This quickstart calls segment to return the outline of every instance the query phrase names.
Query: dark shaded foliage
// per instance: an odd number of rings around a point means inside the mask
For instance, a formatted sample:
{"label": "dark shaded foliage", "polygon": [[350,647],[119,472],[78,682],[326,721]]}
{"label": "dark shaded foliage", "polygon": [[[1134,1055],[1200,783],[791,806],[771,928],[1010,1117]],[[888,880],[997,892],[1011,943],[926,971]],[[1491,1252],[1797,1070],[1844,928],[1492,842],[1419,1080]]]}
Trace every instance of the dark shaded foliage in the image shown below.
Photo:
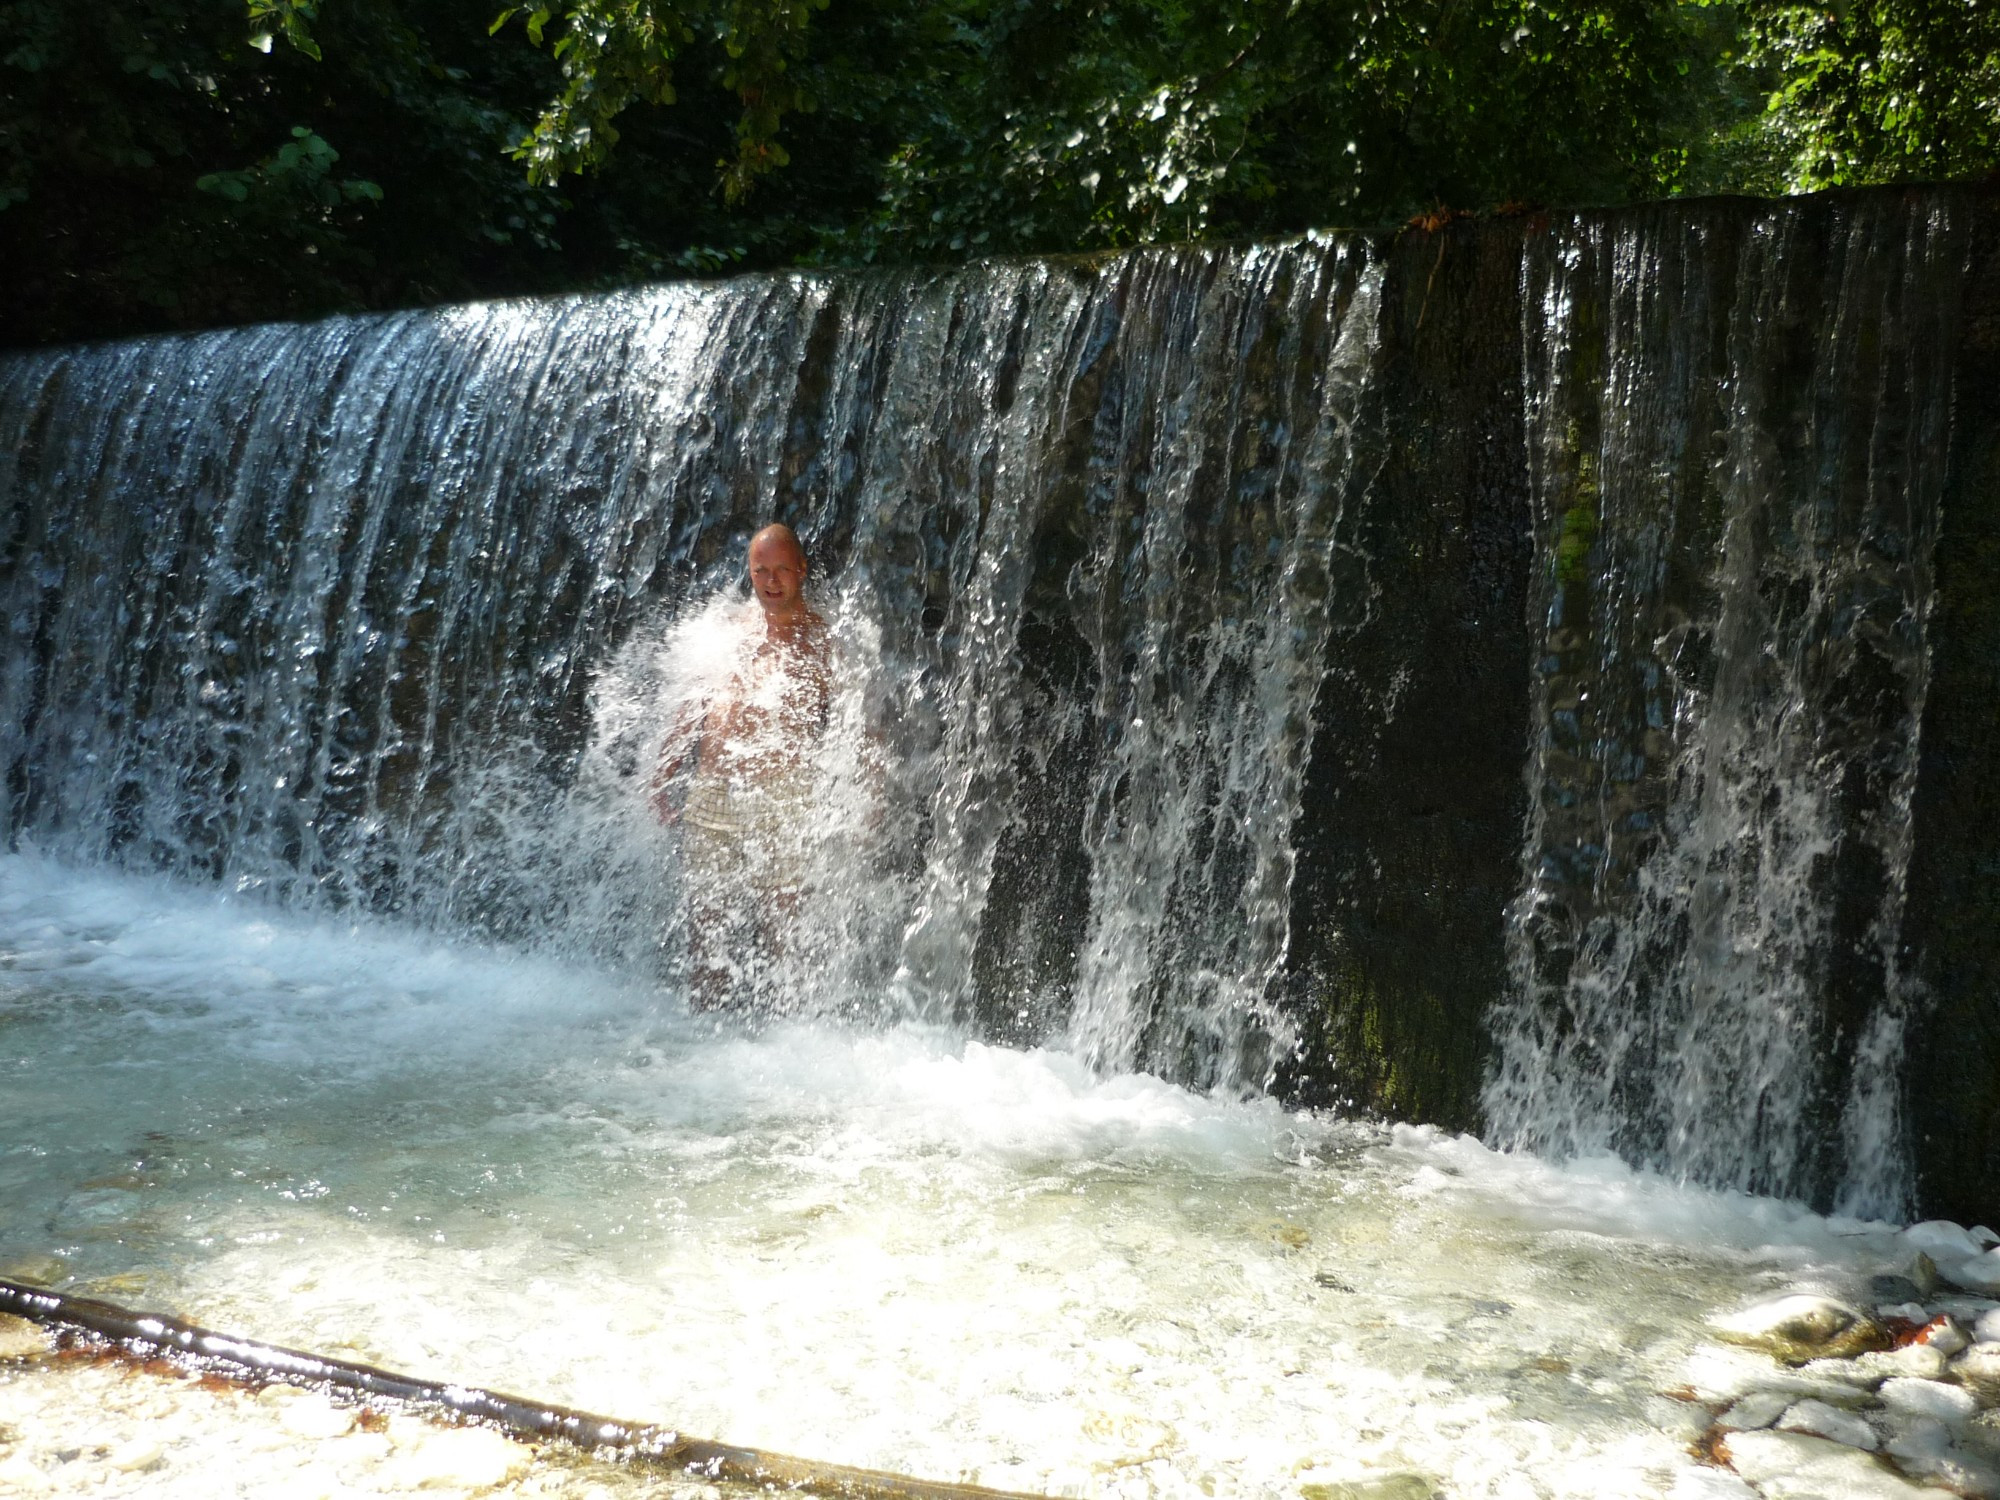
{"label": "dark shaded foliage", "polygon": [[994,252],[1082,250],[1205,236],[1263,236],[1518,204],[1608,204],[1691,191],[1776,191],[1913,177],[1976,177],[2000,162],[2000,12],[1975,0],[1897,0],[1837,8],[1642,0],[837,0],[576,0],[500,13],[492,0],[135,0],[103,9],[50,0],[0,0],[0,342],[20,343],[569,288],[750,266],[955,259]]}

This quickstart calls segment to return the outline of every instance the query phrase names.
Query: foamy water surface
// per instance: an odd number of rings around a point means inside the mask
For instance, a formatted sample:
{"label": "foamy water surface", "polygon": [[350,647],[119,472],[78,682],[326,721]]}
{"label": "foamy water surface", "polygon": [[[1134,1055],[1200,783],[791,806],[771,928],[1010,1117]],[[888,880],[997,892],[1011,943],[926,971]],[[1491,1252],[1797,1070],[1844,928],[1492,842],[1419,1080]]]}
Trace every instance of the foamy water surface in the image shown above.
{"label": "foamy water surface", "polygon": [[[1101,1078],[1064,1053],[1007,1051],[937,1028],[859,1031],[791,1022],[755,1035],[711,1027],[655,986],[553,958],[458,946],[377,923],[310,921],[222,895],[14,856],[0,865],[0,1267],[256,1336],[832,1461],[1075,1495],[1273,1495],[1408,1472],[1460,1497],[1688,1495],[1703,1485],[1686,1448],[1706,1414],[1668,1393],[1716,1362],[1702,1331],[1707,1314],[1782,1283],[1843,1287],[1894,1256],[1888,1227],[1816,1217],[1792,1205],[1683,1188],[1603,1160],[1558,1167],[1431,1131],[1284,1112],[1269,1100],[1202,1096],[1141,1076]],[[199,1465],[170,1454],[132,1493],[203,1493]]]}

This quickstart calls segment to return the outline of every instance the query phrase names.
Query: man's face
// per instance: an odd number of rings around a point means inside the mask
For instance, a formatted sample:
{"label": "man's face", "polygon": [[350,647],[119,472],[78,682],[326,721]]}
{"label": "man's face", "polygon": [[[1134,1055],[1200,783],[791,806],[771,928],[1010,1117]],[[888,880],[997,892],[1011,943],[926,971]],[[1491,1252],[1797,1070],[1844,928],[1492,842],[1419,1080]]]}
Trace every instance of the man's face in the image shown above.
{"label": "man's face", "polygon": [[783,616],[795,613],[800,606],[806,574],[806,562],[799,549],[784,538],[760,536],[752,543],[748,557],[751,583],[766,614]]}

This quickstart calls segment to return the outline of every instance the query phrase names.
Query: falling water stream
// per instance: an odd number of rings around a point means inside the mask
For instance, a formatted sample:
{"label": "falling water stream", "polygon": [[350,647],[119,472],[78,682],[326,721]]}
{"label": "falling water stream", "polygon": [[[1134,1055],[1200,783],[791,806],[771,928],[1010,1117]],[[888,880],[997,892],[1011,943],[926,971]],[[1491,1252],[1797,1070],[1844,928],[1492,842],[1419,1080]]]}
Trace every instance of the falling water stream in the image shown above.
{"label": "falling water stream", "polygon": [[[1521,866],[1486,1102],[1491,1141],[1284,1108],[1266,1092],[1298,1036],[1296,877],[1319,690],[1349,622],[1381,611],[1358,516],[1385,460],[1369,440],[1389,322],[1386,252],[1366,236],[892,275],[789,275],[29,353],[0,358],[1,758],[12,852],[0,857],[0,1270],[300,1345],[850,1464],[1074,1495],[1691,1496],[1712,1493],[1687,1444],[1734,1375],[1702,1336],[1711,1310],[1779,1283],[1845,1288],[1894,1263],[1905,1194],[1894,1075],[1911,995],[1896,957],[1937,494],[1955,229],[1942,210],[1884,200],[1845,216],[1575,219],[1523,241],[1520,346],[1536,570]],[[755,1018],[689,1014],[679,837],[646,804],[672,703],[739,628],[741,548],[772,517],[805,536],[839,668],[811,823],[798,831],[799,938],[754,974]],[[258,1447],[198,1402],[0,1362],[0,1476],[97,1493],[370,1493],[393,1483],[375,1434]],[[639,1474],[541,1468],[518,1493],[649,1492]],[[116,1443],[146,1421],[176,1435],[147,1465],[119,1469]]]}

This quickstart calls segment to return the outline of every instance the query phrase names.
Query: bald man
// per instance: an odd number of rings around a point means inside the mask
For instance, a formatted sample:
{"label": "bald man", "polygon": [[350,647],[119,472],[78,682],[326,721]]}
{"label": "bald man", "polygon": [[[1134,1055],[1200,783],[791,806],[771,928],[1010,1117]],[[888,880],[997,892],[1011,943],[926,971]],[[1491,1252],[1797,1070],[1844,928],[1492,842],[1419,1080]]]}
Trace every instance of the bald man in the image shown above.
{"label": "bald man", "polygon": [[746,553],[750,583],[760,609],[734,672],[703,701],[689,704],[664,749],[653,782],[653,805],[664,823],[677,820],[670,789],[693,763],[684,803],[679,810],[691,964],[690,1006],[701,1011],[729,1004],[744,957],[783,952],[802,895],[802,849],[811,807],[815,751],[828,723],[832,686],[830,638],[824,621],[804,598],[809,566],[800,542],[788,526],[770,525],[755,534]]}

